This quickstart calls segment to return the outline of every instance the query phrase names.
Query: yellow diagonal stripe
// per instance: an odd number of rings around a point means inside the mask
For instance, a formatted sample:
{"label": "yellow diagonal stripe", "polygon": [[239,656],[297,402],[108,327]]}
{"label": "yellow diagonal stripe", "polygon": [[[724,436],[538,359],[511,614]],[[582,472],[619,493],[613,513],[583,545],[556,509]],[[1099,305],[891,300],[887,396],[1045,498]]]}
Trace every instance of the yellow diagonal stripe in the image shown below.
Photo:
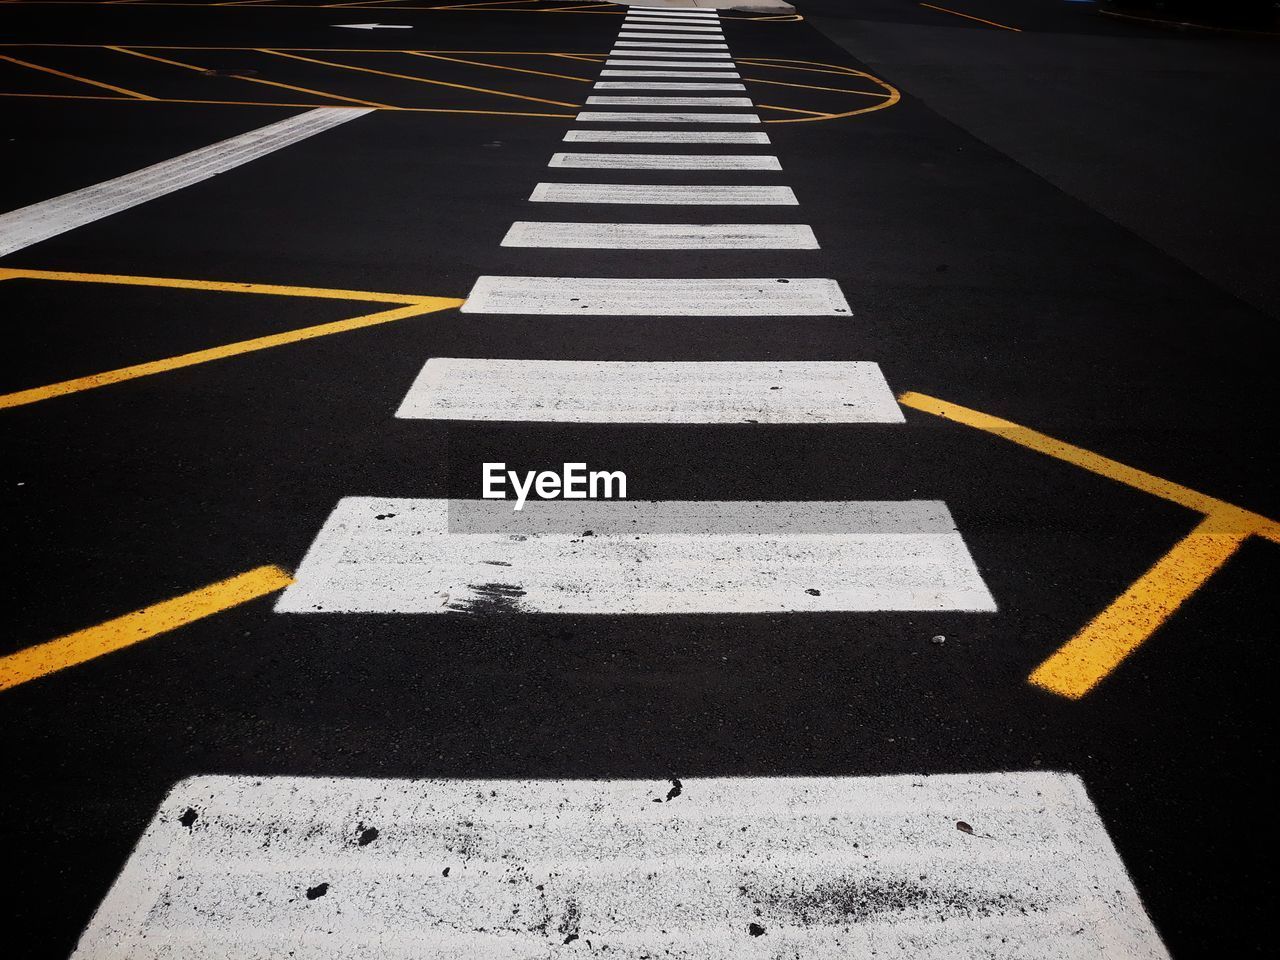
{"label": "yellow diagonal stripe", "polygon": [[281,568],[269,565],[259,567],[188,593],[124,615],[95,626],[11,654],[0,659],[0,690],[7,689],[114,652],[222,611],[282,589],[292,582],[291,576]]}
{"label": "yellow diagonal stripe", "polygon": [[1082,698],[1146,640],[1234,554],[1249,534],[1241,531],[1232,517],[1209,516],[1080,632],[1048,658],[1028,677],[1030,683],[1070,699]]}
{"label": "yellow diagonal stripe", "polygon": [[344,320],[316,325],[216,347],[6,394],[0,396],[0,410],[34,403],[53,398],[212,361],[429,313],[462,305],[464,301],[452,298],[423,298],[417,303]]}

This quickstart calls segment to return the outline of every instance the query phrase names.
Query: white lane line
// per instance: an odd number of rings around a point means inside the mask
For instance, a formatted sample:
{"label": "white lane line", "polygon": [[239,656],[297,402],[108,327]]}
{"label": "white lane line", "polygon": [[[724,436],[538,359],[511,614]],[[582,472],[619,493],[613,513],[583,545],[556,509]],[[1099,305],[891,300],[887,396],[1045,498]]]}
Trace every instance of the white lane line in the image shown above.
{"label": "white lane line", "polygon": [[762,123],[758,115],[752,114],[742,114],[730,113],[722,114],[691,112],[680,113],[656,112],[629,112],[581,111],[576,116],[576,122],[606,123],[630,122],[663,124],[668,123],[693,123],[698,124],[721,123],[754,124]]}
{"label": "white lane line", "polygon": [[616,130],[569,130],[562,139],[566,142],[674,143],[763,144],[770,144],[769,136],[763,132],[747,131],[688,131],[682,130],[668,131]]}
{"label": "white lane line", "polygon": [[600,77],[652,77],[675,78],[700,78],[738,80],[740,76],[735,72],[687,71],[665,70],[652,70],[642,69],[638,70],[606,69],[601,71]]}
{"label": "white lane line", "polygon": [[445,420],[598,423],[694,423],[711,424],[902,423],[905,419],[877,364],[867,362],[644,362],[430,358],[396,413],[396,417]]}
{"label": "white lane line", "polygon": [[669,107],[686,106],[709,107],[752,107],[755,103],[748,97],[738,97],[700,96],[691,97],[671,96],[627,96],[593,95],[586,98],[586,106],[654,106]]}
{"label": "white lane line", "polygon": [[818,249],[819,245],[810,226],[801,224],[678,224],[540,222],[516,221],[502,240],[502,246],[514,247],[606,249]]}
{"label": "white lane line", "polygon": [[371,112],[371,108],[317,108],[131,173],[0,215],[0,256],[4,256],[58,235],[191,186]]}
{"label": "white lane line", "polygon": [[651,614],[925,610],[994,611],[994,603],[945,505],[938,501],[822,502],[575,500],[529,500],[516,512],[513,500],[461,500],[348,497],[338,503],[275,608],[278,612]]}
{"label": "white lane line", "polygon": [[851,312],[836,280],[821,278],[623,278],[504,276],[480,276],[460,311],[486,314],[592,316],[848,316]]}
{"label": "white lane line", "polygon": [[776,156],[695,154],[555,153],[547,166],[553,168],[632,169],[676,170],[761,170],[780,171],[781,166]]}
{"label": "white lane line", "polygon": [[627,81],[601,81],[594,82],[593,89],[602,90],[652,90],[675,91],[745,91],[745,84],[730,82],[719,83],[715,82],[684,82],[651,80]]}
{"label": "white lane line", "polygon": [[693,185],[558,183],[538,183],[528,199],[533,202],[592,204],[683,205],[721,205],[796,206],[799,202],[790,186]]}
{"label": "white lane line", "polygon": [[[701,61],[695,62],[687,62],[678,60],[660,59],[640,59],[630,60],[608,59],[605,63],[605,67],[650,67],[681,68],[687,70],[698,70],[717,69],[729,71],[737,70],[736,64],[730,61],[722,63]],[[623,52],[622,56],[630,56],[643,57],[648,55]],[[685,75],[695,76],[699,74],[689,73]],[[659,52],[656,56],[663,56]]]}
{"label": "white lane line", "polygon": [[620,40],[615,41],[615,47],[628,48],[645,48],[649,50],[663,50],[667,49],[686,50],[728,50],[727,43],[666,43],[643,40]]}
{"label": "white lane line", "polygon": [[[920,776],[828,777],[732,777],[634,780],[396,779],[217,775],[187,778],[170,790],[78,943],[75,959],[187,957],[196,960],[298,956],[313,960],[402,960],[431,957],[483,960],[588,955],[753,960],[769,957],[1010,960],[1169,960],[1166,951],[1083,783],[1073,774],[1034,771]],[[957,821],[973,825],[973,836],[956,829]]]}

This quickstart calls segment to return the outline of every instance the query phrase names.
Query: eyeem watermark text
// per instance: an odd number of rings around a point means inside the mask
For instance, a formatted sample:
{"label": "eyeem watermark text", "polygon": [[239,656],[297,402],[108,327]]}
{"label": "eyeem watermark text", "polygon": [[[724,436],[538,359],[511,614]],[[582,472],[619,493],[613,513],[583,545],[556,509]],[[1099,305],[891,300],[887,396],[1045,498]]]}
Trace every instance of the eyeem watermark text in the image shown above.
{"label": "eyeem watermark text", "polygon": [[507,485],[515,495],[515,512],[522,509],[531,491],[543,499],[627,499],[626,474],[621,471],[587,471],[586,463],[564,463],[562,472],[546,471],[526,471],[522,476],[516,471],[506,469],[506,464],[501,462],[485,462],[483,466],[482,495],[484,499],[508,499]]}

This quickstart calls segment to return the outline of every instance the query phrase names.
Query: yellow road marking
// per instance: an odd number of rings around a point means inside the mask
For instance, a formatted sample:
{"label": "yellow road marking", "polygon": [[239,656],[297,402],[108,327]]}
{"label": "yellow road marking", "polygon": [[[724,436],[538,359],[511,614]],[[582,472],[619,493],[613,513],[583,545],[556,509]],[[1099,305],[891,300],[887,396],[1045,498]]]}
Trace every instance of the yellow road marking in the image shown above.
{"label": "yellow road marking", "polygon": [[993,21],[974,16],[928,3],[920,2],[919,6],[946,13],[959,17],[971,20],[1004,30],[1014,32],[1022,32],[1020,28],[1010,26]]}
{"label": "yellow road marking", "polygon": [[[325,323],[255,338],[37,387],[0,395],[0,410],[26,405],[58,397],[226,358],[440,311],[461,305],[464,301],[456,298],[418,297],[410,304],[338,321]],[[236,288],[225,292],[268,292],[293,296],[310,294],[285,293],[289,288],[279,288],[271,291],[239,289],[243,285],[230,285]],[[30,272],[22,271],[7,271],[0,274],[0,279],[4,279]],[[157,284],[151,285],[176,287],[180,284]],[[211,286],[194,289],[218,289]]]}
{"label": "yellow road marking", "polygon": [[829,118],[833,115],[826,112],[809,110],[757,103],[757,108],[774,110],[793,113],[804,114],[813,117],[819,117],[825,119]]}
{"label": "yellow road marking", "polygon": [[0,268],[0,279],[28,279],[185,289],[205,291],[329,299],[335,299],[404,304],[417,304],[439,299],[421,295],[405,294],[255,283],[234,283],[230,282],[75,272],[38,270],[22,268]]}
{"label": "yellow road marking", "polygon": [[1214,514],[1207,517],[1097,617],[1029,674],[1029,683],[1073,700],[1084,696],[1113,671],[1144,642],[1234,554],[1251,532],[1235,525],[1234,518]]}
{"label": "yellow road marking", "polygon": [[571,108],[577,108],[576,104],[525,95],[414,76],[306,57],[293,53],[263,48],[259,48],[258,52],[325,66],[433,85],[534,102]]}
{"label": "yellow road marking", "polygon": [[132,98],[143,100],[154,100],[155,98],[142,93],[125,88],[75,75],[1,54],[0,59],[21,66],[67,79],[120,93]]}
{"label": "yellow road marking", "polygon": [[[345,102],[384,109],[397,109],[390,105],[352,98],[304,87],[253,77],[233,75],[233,79],[281,88]],[[157,62],[200,72],[204,72],[207,68],[157,56],[120,46],[107,46],[106,49]]]}
{"label": "yellow road marking", "polygon": [[745,81],[755,83],[824,91],[878,98],[880,99],[889,98],[890,94],[813,85],[801,84],[758,78],[742,77]]}
{"label": "yellow road marking", "polygon": [[0,690],[5,690],[117,651],[223,611],[280,590],[292,583],[292,577],[283,569],[268,564],[196,590],[44,643],[23,649],[0,659]]}
{"label": "yellow road marking", "polygon": [[1111,673],[1193,595],[1236,551],[1248,537],[1256,535],[1280,544],[1280,525],[1269,518],[1014,423],[923,394],[908,392],[898,398],[903,405],[987,432],[1024,447],[1205,515],[1201,523],[1094,619],[1032,672],[1028,682],[1069,699],[1080,699]]}
{"label": "yellow road marking", "polygon": [[586,83],[593,83],[592,79],[543,71],[480,62],[416,51],[403,51],[404,53],[420,57],[452,62],[486,68],[576,81]]}
{"label": "yellow road marking", "polygon": [[1280,544],[1280,523],[1178,484],[1011,422],[923,394],[908,392],[898,397],[901,404],[979,429],[1033,450],[1206,515],[1231,515],[1242,529]]}

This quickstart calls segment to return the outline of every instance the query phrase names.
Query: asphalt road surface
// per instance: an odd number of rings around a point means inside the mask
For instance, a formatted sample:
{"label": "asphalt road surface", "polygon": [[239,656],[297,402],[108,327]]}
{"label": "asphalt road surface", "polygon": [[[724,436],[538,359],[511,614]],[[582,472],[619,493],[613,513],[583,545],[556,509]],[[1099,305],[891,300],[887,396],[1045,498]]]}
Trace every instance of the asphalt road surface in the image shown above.
{"label": "asphalt road surface", "polygon": [[[1102,17],[1092,4],[1059,0],[798,0],[797,9],[644,11],[588,0],[485,3],[15,2],[0,4],[1,205],[0,512],[7,560],[0,693],[8,957],[162,957],[638,956],[1217,957],[1263,954],[1276,893],[1267,844],[1280,503],[1275,456],[1278,208],[1275,39]],[[483,498],[486,463],[516,471],[622,471],[626,498],[570,500],[535,487],[524,505]]]}

